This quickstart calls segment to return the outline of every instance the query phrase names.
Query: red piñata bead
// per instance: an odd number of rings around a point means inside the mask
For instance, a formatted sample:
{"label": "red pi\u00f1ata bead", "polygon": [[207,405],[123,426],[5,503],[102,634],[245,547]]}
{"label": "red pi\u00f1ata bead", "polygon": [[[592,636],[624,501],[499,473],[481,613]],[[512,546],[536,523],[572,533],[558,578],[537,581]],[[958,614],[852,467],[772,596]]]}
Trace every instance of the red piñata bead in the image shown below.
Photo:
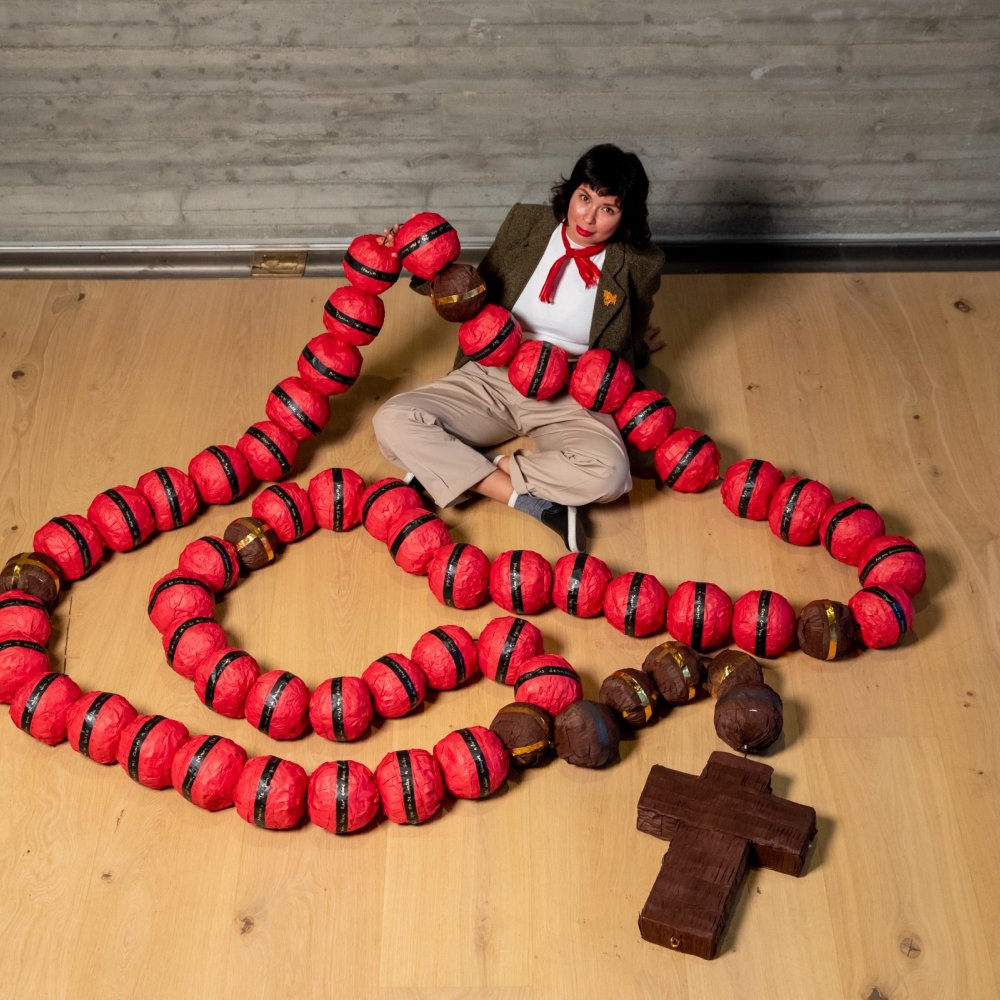
{"label": "red pi\u00f1ata bead", "polygon": [[774,657],[779,655],[791,645],[795,637],[796,615],[789,602],[781,595],[769,590],[753,590],[741,596],[733,605],[732,628],[733,638],[739,647],[757,657]]}
{"label": "red pi\u00f1ata bead", "polygon": [[431,280],[449,264],[458,258],[461,251],[460,241],[453,227],[439,213],[425,212],[414,215],[400,226],[395,237],[393,248],[401,264],[417,277],[426,280]]}
{"label": "red pi\u00f1ata bead", "polygon": [[49,671],[49,664],[45,646],[35,640],[29,635],[13,632],[0,635],[0,703],[11,703],[20,688]]}
{"label": "red pi\u00f1ata bead", "polygon": [[539,706],[555,716],[568,705],[582,697],[582,686],[578,674],[563,657],[552,654],[541,654],[526,661],[522,664],[514,683],[515,701],[526,702]]}
{"label": "red pi\u00f1ata bead", "polygon": [[822,517],[833,503],[832,492],[824,485],[814,480],[792,475],[776,490],[769,507],[768,520],[772,533],[789,543],[804,546],[814,544],[817,540]]}
{"label": "red pi\u00f1ata bead", "polygon": [[397,478],[389,477],[374,482],[361,494],[361,517],[365,530],[373,537],[382,542],[386,542],[391,525],[405,509],[423,507],[419,493],[412,487]]}
{"label": "red pi\u00f1ata bead", "polygon": [[177,750],[189,737],[188,728],[178,721],[158,715],[140,715],[124,728],[120,737],[117,755],[118,762],[130,777],[139,784],[154,789],[169,787],[172,762]]}
{"label": "red pi\u00f1ata bead", "polygon": [[324,763],[314,770],[309,780],[307,801],[310,821],[331,833],[348,834],[364,828],[377,816],[381,803],[375,776],[365,765],[353,760],[338,760]]}
{"label": "red pi\u00f1ata bead", "polygon": [[458,332],[459,345],[463,353],[472,360],[486,367],[502,367],[508,364],[517,352],[522,340],[522,331],[519,323],[509,311],[498,305],[488,304],[472,319],[460,325]]}
{"label": "red pi\u00f1ata bead", "polygon": [[118,552],[125,552],[135,548],[149,538],[156,531],[153,513],[149,503],[139,491],[129,486],[121,485],[98,494],[91,503],[87,512],[87,519],[97,527],[107,547]]}
{"label": "red pi\u00f1ata bead", "polygon": [[189,739],[178,748],[171,765],[171,783],[176,791],[193,804],[209,811],[216,811],[233,806],[236,785],[246,763],[247,757],[245,750],[233,741],[217,735],[199,735]]}
{"label": "red pi\u00f1ata bead", "polygon": [[287,671],[273,670],[259,676],[248,693],[245,704],[245,717],[250,724],[273,739],[284,740],[297,738],[305,732],[308,722],[310,691],[302,679]]}
{"label": "red pi\u00f1ata bead", "polygon": [[246,822],[262,829],[281,830],[296,827],[306,813],[306,798],[308,790],[308,774],[297,763],[274,756],[260,756],[249,759],[240,774],[234,790],[234,802],[237,814]]}
{"label": "red pi\u00f1ata bead", "polygon": [[628,444],[643,452],[654,451],[673,431],[676,419],[676,410],[665,396],[655,390],[649,389],[634,391],[614,414],[616,423],[623,438]]}
{"label": "red pi\u00f1ata bead", "polygon": [[538,552],[531,550],[509,550],[500,554],[493,562],[490,574],[490,593],[494,602],[503,609],[516,614],[533,614],[543,610],[550,604],[553,578],[551,566]]}
{"label": "red pi\u00f1ata bead", "polygon": [[97,566],[104,553],[104,541],[97,527],[87,518],[73,513],[51,519],[34,532],[33,543],[35,550],[51,558],[58,565],[61,576],[68,581],[80,579]]}
{"label": "red pi\u00f1ata bead", "polygon": [[227,641],[224,631],[211,616],[194,616],[186,619],[176,619],[162,635],[162,643],[168,664],[180,675],[190,680],[194,679],[198,667],[205,658],[227,646]]}
{"label": "red pi\u00f1ata bead", "polygon": [[686,581],[677,586],[670,598],[667,613],[667,627],[673,637],[701,652],[723,644],[730,634],[733,610],[732,600],[724,590],[713,583]]}
{"label": "red pi\u00f1ata bead", "polygon": [[259,493],[251,503],[251,512],[253,516],[266,521],[271,525],[282,542],[289,543],[299,540],[314,530],[316,526],[315,517],[307,492],[295,483],[269,486]]}
{"label": "red pi\u00f1ata bead", "polygon": [[383,326],[385,313],[383,301],[376,296],[360,290],[352,285],[346,285],[336,289],[330,296],[325,307],[323,320],[328,332],[345,343],[360,346],[370,344],[377,336]]}
{"label": "red pi\u00f1ata bead", "polygon": [[48,642],[51,630],[48,612],[44,602],[37,596],[15,589],[0,593],[0,640],[12,633],[17,633],[26,637],[43,646]]}
{"label": "red pi\u00f1ata bead", "polygon": [[678,492],[687,493],[699,492],[718,479],[721,459],[717,445],[709,436],[691,428],[684,427],[675,430],[655,449],[654,460],[657,479],[661,487],[666,486]]}
{"label": "red pi\u00f1ata bead", "polygon": [[600,614],[603,610],[605,594],[613,575],[605,563],[597,557],[583,553],[570,553],[560,558],[555,564],[552,591],[553,602],[563,611],[575,617],[588,618]]}
{"label": "red pi\u00f1ata bead", "polygon": [[355,384],[362,367],[362,355],[355,345],[338,340],[334,335],[322,334],[310,340],[303,349],[297,362],[297,369],[300,377],[309,389],[327,396],[344,394]]}
{"label": "red pi\u00f1ata bead", "polygon": [[325,739],[341,742],[357,740],[367,731],[373,716],[372,698],[368,687],[362,679],[354,676],[326,678],[312,693],[309,706],[309,718],[314,731]]}
{"label": "red pi\u00f1ata bead", "polygon": [[159,467],[144,474],[137,482],[137,488],[147,500],[153,512],[156,528],[160,531],[166,531],[178,528],[190,522],[198,512],[200,505],[200,499],[193,480],[185,472],[173,467]]}
{"label": "red pi\u00f1ata bead", "polygon": [[426,691],[426,679],[421,669],[408,657],[400,653],[389,653],[372,662],[362,674],[362,679],[371,692],[375,710],[385,718],[399,718],[408,714],[422,704]]}
{"label": "red pi\u00f1ata bead", "polygon": [[543,400],[554,397],[565,388],[568,380],[568,355],[566,351],[545,341],[526,340],[520,346],[509,367],[509,379],[511,384],[519,393],[527,398]]}
{"label": "red pi\u00f1ata bead", "polygon": [[509,766],[509,756],[505,746],[499,737],[489,729],[481,726],[473,726],[452,731],[434,746],[434,755],[440,766],[446,787],[456,798],[477,799],[486,797],[501,787],[507,777]]}
{"label": "red pi\u00f1ata bead", "polygon": [[218,594],[231,588],[237,581],[239,574],[239,561],[235,547],[229,542],[216,536],[204,536],[185,545],[178,559],[178,568],[182,571],[195,575],[207,581]]}
{"label": "red pi\u00f1ata bead", "polygon": [[468,543],[450,543],[437,550],[432,557],[428,570],[429,587],[439,602],[446,606],[466,610],[480,606],[484,601],[489,589],[490,560],[481,549]]}
{"label": "red pi\u00f1ata bead", "polygon": [[444,785],[440,767],[435,758],[425,750],[416,748],[391,752],[385,755],[375,770],[375,776],[384,811],[390,821],[403,825],[417,825],[431,818],[440,808],[444,793]]}
{"label": "red pi\u00f1ata bead", "polygon": [[722,500],[727,509],[736,516],[757,521],[767,520],[770,503],[775,493],[785,480],[784,472],[765,460],[748,458],[738,461],[727,469],[721,488]]}
{"label": "red pi\u00f1ata bead", "polygon": [[53,747],[67,738],[67,711],[82,694],[78,685],[67,675],[47,672],[36,680],[25,685],[17,692],[9,708],[10,718],[22,731],[43,743]]}
{"label": "red pi\u00f1ata bead", "polygon": [[227,445],[212,445],[195,455],[188,466],[188,474],[192,478],[203,501],[213,505],[228,504],[243,496],[249,488],[253,477],[247,460],[239,450]]}
{"label": "red pi\u00f1ata bead", "polygon": [[267,416],[299,441],[315,437],[322,431],[330,416],[330,405],[327,396],[309,389],[302,379],[295,375],[282,380],[271,390],[264,408]]}
{"label": "red pi\u00f1ata bead", "polygon": [[910,595],[904,588],[890,583],[866,587],[851,597],[848,604],[858,624],[862,640],[868,648],[883,648],[896,645],[905,634],[912,629],[914,611]]}
{"label": "red pi\u00f1ata bead", "polygon": [[451,690],[464,682],[478,671],[476,645],[470,634],[459,625],[442,625],[424,633],[416,642],[411,653],[411,659],[423,672],[430,687],[437,690]]}
{"label": "red pi\u00f1ata bead", "polygon": [[208,654],[197,666],[195,672],[195,689],[199,699],[209,708],[229,718],[243,718],[247,696],[259,677],[259,667],[255,659],[243,650],[224,647]]}
{"label": "red pi\u00f1ata bead", "polygon": [[292,471],[298,452],[298,441],[283,427],[271,420],[253,423],[238,440],[236,447],[246,459],[255,478],[267,482],[277,481]]}
{"label": "red pi\u00f1ata bead", "polygon": [[343,262],[345,276],[353,286],[364,292],[374,295],[380,294],[395,284],[400,274],[401,264],[391,248],[385,246],[384,237],[373,234],[364,234],[358,236],[350,243]]}
{"label": "red pi\u00f1ata bead", "polygon": [[324,470],[312,477],[308,485],[308,493],[318,525],[323,528],[340,532],[352,529],[361,522],[361,497],[365,489],[364,479],[352,469],[335,467]]}
{"label": "red pi\u00f1ata bead", "polygon": [[819,539],[824,548],[837,560],[848,565],[857,566],[863,549],[874,539],[885,534],[884,520],[872,507],[852,497],[830,506],[824,514],[819,525]]}
{"label": "red pi\u00f1ata bead", "polygon": [[424,510],[409,509],[401,512],[391,525],[385,542],[396,565],[406,572],[415,575],[427,575],[432,558],[438,550],[450,543],[450,535],[443,521],[434,513]]}
{"label": "red pi\u00f1ata bead", "polygon": [[524,663],[544,652],[543,636],[538,627],[524,618],[508,616],[491,619],[480,633],[477,642],[477,656],[480,669],[489,679],[512,686]]}
{"label": "red pi\u00f1ata bead", "polygon": [[607,586],[604,601],[604,614],[609,623],[620,632],[633,637],[641,637],[653,634],[662,629],[668,602],[668,592],[654,576],[639,572],[628,572],[613,579]]}
{"label": "red pi\u00f1ata bead", "polygon": [[901,536],[883,536],[873,540],[863,548],[858,565],[859,579],[863,587],[892,584],[900,586],[912,596],[917,594],[922,588],[926,579],[925,559],[917,546],[908,538]]}
{"label": "red pi\u00f1ata bead", "polygon": [[580,356],[570,380],[569,387],[570,395],[584,408],[595,412],[612,413],[621,407],[633,390],[635,379],[631,366],[617,354],[607,349],[590,349]]}
{"label": "red pi\u00f1ata bead", "polygon": [[214,597],[212,588],[208,582],[199,577],[180,570],[174,570],[161,577],[153,586],[148,597],[147,612],[151,621],[161,634],[167,631],[176,621],[196,617],[211,617],[214,612]]}
{"label": "red pi\u00f1ata bead", "polygon": [[67,737],[74,750],[100,764],[111,764],[116,762],[119,743],[122,733],[137,717],[137,712],[124,697],[108,692],[95,691],[84,694],[71,705],[67,712]]}

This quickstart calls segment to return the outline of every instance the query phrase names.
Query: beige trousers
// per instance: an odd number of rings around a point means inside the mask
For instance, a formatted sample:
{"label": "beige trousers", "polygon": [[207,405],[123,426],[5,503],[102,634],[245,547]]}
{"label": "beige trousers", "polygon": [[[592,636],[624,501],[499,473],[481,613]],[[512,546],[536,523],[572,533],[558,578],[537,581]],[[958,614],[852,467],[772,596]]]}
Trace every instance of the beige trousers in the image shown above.
{"label": "beige trousers", "polygon": [[373,422],[376,439],[384,456],[415,476],[439,506],[446,506],[495,470],[480,449],[492,448],[517,436],[528,436],[539,450],[514,452],[509,467],[515,491],[573,506],[612,501],[632,489],[628,455],[612,416],[586,410],[565,393],[545,402],[526,398],[510,385],[506,368],[489,368],[470,362],[428,386],[390,398],[375,414]]}

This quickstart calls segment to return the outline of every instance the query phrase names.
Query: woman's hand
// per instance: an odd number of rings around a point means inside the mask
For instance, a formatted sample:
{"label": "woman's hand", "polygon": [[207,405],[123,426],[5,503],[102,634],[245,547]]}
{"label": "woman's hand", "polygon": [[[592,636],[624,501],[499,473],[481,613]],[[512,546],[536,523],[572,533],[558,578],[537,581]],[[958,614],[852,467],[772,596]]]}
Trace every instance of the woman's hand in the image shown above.
{"label": "woman's hand", "polygon": [[399,228],[399,224],[395,224],[384,229],[383,236],[379,238],[382,245],[391,249],[394,247],[395,239]]}
{"label": "woman's hand", "polygon": [[662,335],[661,327],[650,324],[645,331],[643,338],[646,345],[651,354],[666,346],[666,342]]}

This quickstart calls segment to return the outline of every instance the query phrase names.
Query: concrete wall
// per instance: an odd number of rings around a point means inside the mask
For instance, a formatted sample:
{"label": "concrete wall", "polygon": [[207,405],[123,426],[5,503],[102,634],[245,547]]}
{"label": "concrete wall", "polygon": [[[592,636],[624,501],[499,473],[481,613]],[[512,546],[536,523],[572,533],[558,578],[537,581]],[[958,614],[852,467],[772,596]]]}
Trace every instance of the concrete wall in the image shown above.
{"label": "concrete wall", "polygon": [[960,237],[997,235],[1000,225],[1000,5],[996,0],[850,0],[840,5],[812,0],[629,0],[345,2],[341,0],[77,0],[3,0],[0,4],[0,243],[152,241],[226,243],[337,242],[429,207],[446,215],[466,238],[490,236],[514,200],[544,200],[551,182],[592,142],[610,140],[640,152],[653,181],[652,220],[657,237]]}

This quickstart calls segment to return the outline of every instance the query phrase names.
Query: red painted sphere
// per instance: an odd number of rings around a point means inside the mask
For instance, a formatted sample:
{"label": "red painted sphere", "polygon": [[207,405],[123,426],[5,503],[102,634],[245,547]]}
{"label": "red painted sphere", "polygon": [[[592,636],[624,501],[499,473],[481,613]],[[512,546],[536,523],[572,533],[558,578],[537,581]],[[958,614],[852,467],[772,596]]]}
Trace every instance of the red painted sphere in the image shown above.
{"label": "red painted sphere", "polygon": [[192,458],[187,470],[204,502],[213,505],[230,503],[243,496],[249,488],[253,477],[247,460],[237,448],[226,445],[212,445],[200,452]]}
{"label": "red painted sphere", "polygon": [[774,494],[785,480],[784,472],[766,460],[746,458],[735,463],[727,469],[721,487],[722,500],[727,509],[738,517],[759,521],[767,520],[769,507]]}
{"label": "red painted sphere", "polygon": [[584,408],[595,412],[613,413],[621,407],[634,389],[635,377],[630,365],[616,353],[606,349],[590,349],[579,357],[569,384],[570,395]]}
{"label": "red painted sphere", "polygon": [[344,676],[324,679],[312,693],[309,706],[309,720],[316,733],[326,739],[339,742],[353,741],[363,736],[368,729],[373,717],[373,705],[370,691],[362,679],[354,676]]}
{"label": "red painted sphere", "polygon": [[472,544],[459,542],[443,546],[434,553],[428,568],[428,580],[431,591],[440,603],[446,606],[465,610],[478,607],[485,601],[489,588],[490,560],[482,550]]}
{"label": "red painted sphere", "polygon": [[732,633],[737,646],[757,657],[776,657],[790,647],[795,638],[796,615],[791,605],[784,596],[769,590],[754,590],[744,594],[733,604]]}
{"label": "red painted sphere", "polygon": [[385,718],[399,718],[408,714],[422,704],[426,691],[426,679],[421,669],[408,657],[400,653],[389,653],[372,662],[362,674],[362,679],[371,692],[375,710]]}
{"label": "red painted sphere", "polygon": [[395,284],[400,274],[401,264],[391,248],[384,246],[384,237],[373,234],[358,235],[351,243],[345,255],[343,266],[345,275],[352,285],[362,291],[374,295],[380,294]]}
{"label": "red painted sphere", "polygon": [[914,612],[911,596],[903,587],[889,583],[884,585],[874,585],[866,587],[851,597],[848,604],[855,617],[864,643],[870,648],[885,648],[897,644],[907,632],[912,631]]}
{"label": "red painted sphere", "polygon": [[654,451],[673,431],[676,419],[676,410],[665,396],[655,390],[643,389],[631,393],[613,416],[624,440],[630,445],[643,452]]}
{"label": "red painted sphere", "polygon": [[560,558],[555,564],[552,591],[553,602],[563,611],[575,617],[586,618],[593,617],[603,612],[605,594],[612,579],[612,573],[606,564],[597,557],[583,553],[570,553]]}
{"label": "red painted sphere", "polygon": [[654,576],[639,572],[628,572],[613,579],[607,586],[604,602],[604,614],[609,623],[620,632],[632,637],[641,637],[653,634],[662,629],[668,603],[668,592]]}
{"label": "red painted sphere", "polygon": [[330,296],[325,307],[323,319],[325,327],[329,333],[345,343],[360,346],[368,345],[376,338],[384,323],[385,311],[383,301],[376,296],[363,291],[352,285],[347,285],[336,289]]}
{"label": "red painted sphere", "polygon": [[352,529],[361,523],[361,497],[366,487],[363,478],[352,469],[333,467],[316,474],[308,483],[308,493],[318,525],[323,528],[340,532]]}
{"label": "red painted sphere", "polygon": [[297,362],[298,374],[309,389],[327,396],[339,395],[348,391],[355,383],[360,373],[363,361],[361,353],[355,345],[338,339],[334,335],[322,334],[309,341],[303,349]]}
{"label": "red painted sphere", "polygon": [[36,531],[33,538],[34,549],[54,560],[62,577],[67,581],[78,580],[97,567],[104,553],[105,547],[100,531],[88,518],[74,514],[68,514],[63,516],[52,518]]}
{"label": "red painted sphere", "polygon": [[177,619],[162,635],[162,643],[168,664],[180,675],[190,680],[194,679],[198,667],[205,658],[227,646],[227,641],[224,631],[211,616],[194,616],[186,619]]}
{"label": "red painted sphere", "polygon": [[492,565],[490,575],[490,593],[494,603],[505,610],[517,614],[533,614],[544,610],[551,602],[553,575],[551,565],[536,550],[507,550],[496,557]]}
{"label": "red painted sphere", "polygon": [[253,423],[238,440],[236,447],[246,459],[255,478],[267,482],[277,481],[292,471],[297,456],[299,445],[297,440],[283,427],[271,420]]}
{"label": "red painted sphere", "polygon": [[330,832],[338,834],[348,834],[364,828],[375,819],[380,809],[381,802],[375,775],[364,764],[351,760],[337,760],[323,763],[310,775],[307,800],[309,817],[313,823]]}
{"label": "red painted sphere", "polygon": [[392,524],[404,510],[412,508],[422,508],[423,505],[418,491],[397,478],[389,477],[373,482],[361,495],[361,518],[364,528],[373,537],[382,542],[386,541]]}
{"label": "red painted sphere", "polygon": [[436,552],[451,542],[448,530],[443,521],[434,513],[424,510],[409,509],[403,511],[392,521],[386,540],[387,546],[395,564],[408,573],[415,575],[426,575]]}
{"label": "red painted sphere", "polygon": [[47,673],[27,683],[18,691],[10,705],[9,714],[15,725],[29,735],[47,745],[55,746],[67,738],[67,714],[74,702],[81,697],[80,688],[68,675],[53,673]]}
{"label": "red painted sphere", "polygon": [[718,447],[708,435],[691,428],[684,427],[675,430],[655,449],[654,460],[657,479],[661,486],[666,486],[678,492],[687,493],[699,492],[718,479],[721,459]]}
{"label": "red painted sphere", "polygon": [[232,740],[216,735],[199,735],[189,739],[178,748],[171,765],[171,783],[176,791],[193,804],[209,811],[216,811],[233,806],[236,785],[246,763],[247,758],[246,751]]}
{"label": "red painted sphere", "polygon": [[14,589],[0,593],[0,639],[13,633],[17,633],[43,646],[49,641],[51,627],[47,608],[41,598],[23,591]]}
{"label": "red painted sphere", "polygon": [[140,545],[156,531],[153,511],[145,497],[137,490],[132,487],[121,485],[97,494],[87,510],[87,519],[97,527],[107,547],[118,552],[128,551]]}
{"label": "red painted sphere", "polygon": [[517,352],[522,340],[522,331],[519,323],[509,311],[498,305],[488,304],[472,319],[462,324],[458,331],[459,344],[462,351],[468,358],[486,367],[502,367],[508,364]]}
{"label": "red painted sphere", "polygon": [[276,484],[261,491],[253,500],[251,506],[252,515],[270,524],[282,542],[287,544],[301,539],[314,530],[316,526],[315,516],[306,490],[294,483]]}
{"label": "red painted sphere", "polygon": [[161,635],[177,621],[195,617],[211,617],[214,613],[215,604],[213,590],[210,584],[198,576],[175,569],[160,578],[153,586],[148,596],[147,609],[148,616]]}
{"label": "red painted sphere", "polygon": [[911,540],[902,536],[882,536],[871,541],[862,551],[858,565],[859,579],[863,587],[892,584],[900,586],[912,596],[921,591],[926,579],[926,566],[923,554]]}
{"label": "red painted sphere", "polygon": [[240,566],[236,549],[230,542],[216,536],[204,536],[186,544],[178,559],[178,569],[206,580],[218,594],[230,589],[238,580]]}
{"label": "red painted sphere", "polygon": [[159,467],[144,474],[137,482],[137,488],[148,501],[153,512],[156,528],[160,531],[166,531],[178,528],[190,522],[198,512],[201,501],[194,483],[189,475],[175,467]]}
{"label": "red painted sphere", "polygon": [[553,654],[542,654],[524,661],[514,681],[515,701],[526,702],[542,707],[554,717],[571,703],[582,698],[582,686],[578,674],[563,657]]}
{"label": "red painted sphere", "polygon": [[26,634],[14,632],[0,635],[0,703],[11,703],[19,690],[27,683],[38,678],[49,671],[49,663],[45,646]]}
{"label": "red painted sphere", "polygon": [[122,730],[118,746],[117,761],[131,778],[138,783],[153,789],[165,788],[171,784],[171,768],[174,756],[179,748],[189,737],[188,728],[178,721],[157,715],[139,715]]}
{"label": "red painted sphere", "polygon": [[768,522],[773,534],[785,541],[802,546],[812,545],[818,540],[819,526],[823,516],[833,503],[832,492],[824,484],[803,477],[791,476],[776,490],[769,507]]}
{"label": "red painted sphere", "polygon": [[296,827],[306,814],[306,800],[308,789],[308,775],[298,763],[267,754],[249,759],[240,774],[234,790],[234,802],[237,814],[246,822],[262,829],[281,830]]}
{"label": "red painted sphere", "polygon": [[424,212],[415,215],[400,225],[395,237],[393,248],[402,266],[420,279],[431,280],[449,264],[458,258],[461,251],[459,238],[453,227],[442,216],[432,212]]}
{"label": "red painted sphere", "polygon": [[504,684],[513,685],[525,662],[543,653],[544,645],[542,633],[533,623],[521,617],[504,616],[493,619],[482,629],[477,641],[477,656],[480,669],[490,679]]}
{"label": "red painted sphere", "polygon": [[436,690],[451,690],[464,682],[478,671],[476,643],[465,629],[458,625],[446,624],[425,632],[416,642],[411,652],[411,659],[423,672],[430,687]]}
{"label": "red painted sphere", "polygon": [[314,438],[322,431],[330,416],[330,405],[327,396],[310,389],[302,379],[296,376],[291,376],[280,381],[271,391],[265,405],[267,417],[279,425],[298,441]]}
{"label": "red painted sphere", "polygon": [[444,785],[440,767],[433,755],[422,749],[415,748],[406,750],[393,751],[385,755],[375,770],[375,776],[384,811],[389,820],[397,824],[415,825],[430,819],[440,808],[444,793]]}
{"label": "red painted sphere", "polygon": [[568,381],[568,371],[569,361],[567,352],[561,348],[544,341],[526,340],[520,346],[509,367],[509,379],[511,384],[519,393],[527,398],[543,400],[554,397],[564,389]]}
{"label": "red painted sphere", "polygon": [[885,523],[881,516],[870,506],[852,497],[828,507],[819,524],[819,539],[824,548],[837,560],[848,565],[857,566],[864,548],[874,539],[885,534]]}
{"label": "red painted sphere", "polygon": [[456,798],[477,799],[486,797],[502,786],[507,777],[509,768],[509,755],[501,739],[489,729],[481,726],[473,726],[452,731],[434,746],[434,755],[440,766],[446,787]]}
{"label": "red painted sphere", "polygon": [[248,694],[245,703],[245,717],[250,724],[273,739],[281,740],[296,739],[304,733],[308,725],[310,691],[302,679],[287,671],[273,670],[258,676]]}
{"label": "red painted sphere", "polygon": [[108,692],[95,691],[84,694],[69,707],[66,718],[68,739],[74,750],[100,764],[111,764],[116,762],[121,735],[138,716],[133,706],[122,696]]}
{"label": "red painted sphere", "polygon": [[208,708],[230,718],[243,718],[246,700],[259,675],[259,668],[255,659],[245,651],[228,647],[224,647],[208,654],[197,666],[195,672],[195,689],[199,698]]}
{"label": "red painted sphere", "polygon": [[733,611],[733,602],[726,592],[712,582],[684,581],[677,586],[670,598],[667,614],[667,627],[673,637],[700,652],[724,644],[730,635]]}

